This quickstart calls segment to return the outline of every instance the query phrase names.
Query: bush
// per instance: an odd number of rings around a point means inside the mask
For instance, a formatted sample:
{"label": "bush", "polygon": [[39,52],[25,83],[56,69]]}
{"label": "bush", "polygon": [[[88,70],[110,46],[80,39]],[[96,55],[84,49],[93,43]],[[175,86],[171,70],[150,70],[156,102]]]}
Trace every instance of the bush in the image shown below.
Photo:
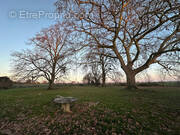
{"label": "bush", "polygon": [[0,89],[7,89],[11,87],[12,87],[13,83],[8,77],[0,77]]}

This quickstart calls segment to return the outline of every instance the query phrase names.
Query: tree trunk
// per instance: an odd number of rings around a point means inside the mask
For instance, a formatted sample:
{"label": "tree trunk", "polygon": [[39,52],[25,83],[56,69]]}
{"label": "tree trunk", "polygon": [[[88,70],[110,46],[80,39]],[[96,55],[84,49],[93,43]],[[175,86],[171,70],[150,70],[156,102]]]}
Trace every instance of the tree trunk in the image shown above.
{"label": "tree trunk", "polygon": [[49,82],[48,90],[52,89],[53,87],[54,82],[55,78],[55,76],[53,74],[52,77],[50,81]]}
{"label": "tree trunk", "polygon": [[106,79],[106,74],[104,61],[102,59],[102,66],[101,64],[102,72],[102,87],[105,87]]}
{"label": "tree trunk", "polygon": [[48,91],[49,89],[50,91],[53,87],[53,83],[55,83],[53,81],[49,81]]}
{"label": "tree trunk", "polygon": [[135,78],[135,76],[136,74],[131,72],[130,73],[126,73],[127,84],[127,88],[130,89],[137,89]]}
{"label": "tree trunk", "polygon": [[106,86],[105,85],[106,80],[106,76],[104,72],[103,71],[102,78],[102,87]]}
{"label": "tree trunk", "polygon": [[55,78],[55,73],[56,63],[56,61],[53,65],[52,69],[51,78],[49,81],[48,91],[49,90],[53,88],[53,86]]}

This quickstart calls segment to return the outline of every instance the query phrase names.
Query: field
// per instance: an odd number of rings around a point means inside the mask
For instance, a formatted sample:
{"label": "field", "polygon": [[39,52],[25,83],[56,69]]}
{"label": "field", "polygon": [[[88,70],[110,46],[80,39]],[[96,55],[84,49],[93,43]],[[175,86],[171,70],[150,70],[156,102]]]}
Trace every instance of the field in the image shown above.
{"label": "field", "polygon": [[[23,134],[27,135],[40,134],[56,134],[65,135],[69,134],[80,135],[78,134],[90,135],[94,134],[101,135],[109,134],[118,135],[118,134],[127,135],[131,134],[134,135],[160,135],[176,135],[180,134],[180,88],[170,87],[172,88],[162,87],[151,87],[147,88],[143,87],[137,90],[129,90],[119,87],[107,87],[103,88],[93,87],[65,87],[54,90],[47,90],[43,88],[17,88],[6,90],[0,90],[0,134],[8,134],[19,135]],[[52,101],[57,95],[66,96],[70,96],[78,98],[78,101],[72,105],[72,109],[73,113],[63,113],[60,106],[53,103]]]}

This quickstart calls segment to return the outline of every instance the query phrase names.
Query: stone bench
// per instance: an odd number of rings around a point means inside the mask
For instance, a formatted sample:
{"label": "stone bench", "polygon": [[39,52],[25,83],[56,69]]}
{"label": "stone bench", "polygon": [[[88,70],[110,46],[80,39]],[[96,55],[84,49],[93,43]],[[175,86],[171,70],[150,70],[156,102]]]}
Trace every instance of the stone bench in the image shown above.
{"label": "stone bench", "polygon": [[76,101],[77,101],[77,99],[73,97],[68,97],[56,96],[56,97],[53,101],[55,102],[53,103],[61,104],[61,106],[64,112],[66,112],[71,113],[72,111],[70,109],[70,104]]}

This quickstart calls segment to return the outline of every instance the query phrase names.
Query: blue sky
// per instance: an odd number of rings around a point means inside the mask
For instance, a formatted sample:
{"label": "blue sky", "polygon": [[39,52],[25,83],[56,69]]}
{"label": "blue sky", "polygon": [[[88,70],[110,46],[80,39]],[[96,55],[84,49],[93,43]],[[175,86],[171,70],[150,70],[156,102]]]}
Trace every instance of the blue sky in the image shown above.
{"label": "blue sky", "polygon": [[[14,51],[18,51],[22,49],[24,49],[28,47],[28,45],[26,45],[27,41],[43,28],[45,28],[53,24],[57,20],[53,19],[48,19],[48,17],[42,17],[39,19],[33,19],[27,18],[29,19],[20,18],[19,15],[21,11],[25,11],[29,13],[33,12],[37,13],[39,11],[49,12],[51,13],[55,11],[55,9],[54,2],[57,0],[2,0],[0,6],[0,57],[0,76],[7,75],[9,75],[10,67],[10,58],[11,60],[10,54]],[[15,12],[17,16],[13,18],[9,16],[11,12]]]}

